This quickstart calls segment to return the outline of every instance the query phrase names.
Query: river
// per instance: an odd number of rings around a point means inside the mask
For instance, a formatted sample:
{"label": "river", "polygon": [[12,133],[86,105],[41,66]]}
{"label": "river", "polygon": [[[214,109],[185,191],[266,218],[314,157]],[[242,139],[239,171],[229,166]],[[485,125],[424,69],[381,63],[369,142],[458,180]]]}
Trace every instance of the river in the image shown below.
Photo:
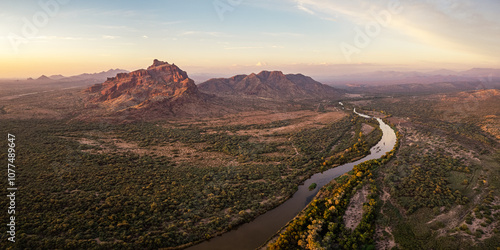
{"label": "river", "polygon": [[[383,135],[380,141],[370,149],[371,154],[357,161],[342,165],[314,175],[298,187],[298,191],[289,199],[277,207],[259,216],[251,222],[242,225],[234,230],[230,231],[194,246],[187,249],[191,250],[236,250],[256,249],[264,243],[298,214],[302,210],[306,207],[318,192],[321,187],[343,174],[352,170],[354,166],[366,161],[379,158],[392,150],[396,143],[397,138],[393,129],[379,118],[376,118],[380,125]],[[358,113],[354,108],[354,113],[365,118],[371,118],[373,117]],[[307,189],[312,183],[316,183],[317,187],[313,190]]]}

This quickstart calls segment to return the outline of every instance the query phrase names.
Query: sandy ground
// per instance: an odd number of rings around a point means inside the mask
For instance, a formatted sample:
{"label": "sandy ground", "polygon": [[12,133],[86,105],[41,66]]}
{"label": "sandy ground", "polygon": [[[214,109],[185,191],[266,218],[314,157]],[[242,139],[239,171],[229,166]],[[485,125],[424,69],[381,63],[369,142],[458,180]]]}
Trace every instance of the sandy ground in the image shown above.
{"label": "sandy ground", "polygon": [[[387,227],[383,228],[378,225],[377,224],[375,233],[376,237],[376,249],[386,250],[387,249],[391,249],[396,246],[396,244],[393,236],[391,227]],[[386,191],[388,190],[383,190],[383,194],[381,195],[381,199],[385,205],[386,202],[391,202],[390,199],[390,194]],[[388,233],[388,236],[383,235]],[[380,212],[383,214],[383,211]]]}
{"label": "sandy ground", "polygon": [[375,128],[373,126],[363,123],[362,126],[361,130],[364,135],[367,135],[371,133]]}
{"label": "sandy ground", "polygon": [[353,230],[356,228],[361,221],[363,213],[363,204],[367,201],[367,197],[369,192],[368,185],[366,185],[356,192],[356,193],[352,198],[343,218],[345,226],[350,229]]}

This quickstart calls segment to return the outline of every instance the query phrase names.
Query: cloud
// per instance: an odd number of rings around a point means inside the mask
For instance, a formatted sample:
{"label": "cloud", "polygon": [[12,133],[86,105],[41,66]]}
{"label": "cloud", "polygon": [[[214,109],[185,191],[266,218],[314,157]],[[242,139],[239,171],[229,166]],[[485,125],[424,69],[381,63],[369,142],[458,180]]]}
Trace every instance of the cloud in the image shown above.
{"label": "cloud", "polygon": [[260,66],[258,67],[262,66],[266,66],[269,65],[265,62],[259,62],[254,66]]}
{"label": "cloud", "polygon": [[302,2],[299,1],[297,4],[297,9],[298,9],[312,15],[316,14],[315,13],[315,12],[305,7]]}
{"label": "cloud", "polygon": [[399,1],[394,0],[374,1],[353,0],[349,1],[297,0],[288,0],[289,4],[294,4],[300,10],[325,20],[338,21],[343,22],[343,27],[349,25],[362,27],[374,19],[373,13],[389,10],[389,3],[394,2],[399,2],[403,9],[401,14],[392,15],[391,24],[383,29],[385,34],[392,34],[411,43],[416,42],[444,50],[450,51],[463,52],[463,50],[485,56],[500,56],[500,50],[496,49],[500,37],[500,22],[497,17],[497,13],[500,8],[500,1],[477,1],[463,0],[459,1],[447,0],[425,0],[419,1],[413,0]]}
{"label": "cloud", "polygon": [[107,35],[104,35],[103,34],[102,39],[111,40],[113,40],[121,37],[117,36]]}
{"label": "cloud", "polygon": [[37,36],[39,37],[35,37],[35,39],[42,40],[81,40],[84,38],[80,37],[62,36]]}
{"label": "cloud", "polygon": [[143,35],[142,38],[146,39],[150,38],[146,35]]}
{"label": "cloud", "polygon": [[338,7],[340,5],[346,5],[350,1],[342,2],[338,1],[338,3],[312,0],[289,0],[294,3],[297,9],[311,15],[313,15],[321,19],[329,21],[337,21],[339,14],[344,14],[348,16],[357,16],[357,12],[349,11],[345,8]]}

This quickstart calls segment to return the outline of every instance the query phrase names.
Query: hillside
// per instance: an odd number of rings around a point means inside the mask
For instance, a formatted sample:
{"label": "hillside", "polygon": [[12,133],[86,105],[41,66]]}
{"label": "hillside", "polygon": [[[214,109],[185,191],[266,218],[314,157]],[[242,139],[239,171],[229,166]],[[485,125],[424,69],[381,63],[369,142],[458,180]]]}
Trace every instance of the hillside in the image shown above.
{"label": "hillside", "polygon": [[288,74],[286,75],[279,71],[263,71],[258,74],[253,73],[249,75],[237,75],[230,78],[220,78],[212,79],[202,83],[198,86],[201,91],[208,93],[220,95],[240,95],[276,99],[310,99],[338,97],[342,92],[332,87],[320,83],[309,77],[299,74]]}
{"label": "hillside", "polygon": [[125,111],[132,112],[170,114],[179,113],[185,113],[186,109],[192,109],[191,105],[198,105],[206,101],[207,96],[199,92],[197,87],[192,80],[188,77],[187,73],[175,65],[160,61],[154,60],[153,64],[146,69],[137,70],[130,73],[118,73],[116,77],[108,78],[104,83],[94,85],[84,91],[89,94],[89,102],[105,108],[109,111]]}

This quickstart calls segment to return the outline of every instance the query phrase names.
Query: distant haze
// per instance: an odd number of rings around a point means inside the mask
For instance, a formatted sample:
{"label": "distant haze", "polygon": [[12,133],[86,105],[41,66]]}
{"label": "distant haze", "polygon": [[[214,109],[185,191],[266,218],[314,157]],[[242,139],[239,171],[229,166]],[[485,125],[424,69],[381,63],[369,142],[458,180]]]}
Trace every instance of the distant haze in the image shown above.
{"label": "distant haze", "polygon": [[[179,1],[130,1],[41,1],[19,0],[3,2],[0,14],[1,31],[0,40],[0,78],[26,77],[37,77],[41,75],[74,75],[84,72],[98,72],[112,68],[134,70],[148,64],[153,58],[159,58],[178,65],[192,74],[215,74],[223,76],[267,70],[280,70],[286,73],[303,73],[313,76],[320,76],[359,73],[358,71],[439,69],[464,70],[476,67],[483,68],[500,68],[500,51],[497,45],[500,38],[498,14],[500,10],[500,2],[496,0],[468,1],[464,0],[451,1],[447,0],[423,1],[383,0],[378,1],[300,0],[207,1],[203,0]],[[48,8],[42,4],[47,3],[64,3]]]}

